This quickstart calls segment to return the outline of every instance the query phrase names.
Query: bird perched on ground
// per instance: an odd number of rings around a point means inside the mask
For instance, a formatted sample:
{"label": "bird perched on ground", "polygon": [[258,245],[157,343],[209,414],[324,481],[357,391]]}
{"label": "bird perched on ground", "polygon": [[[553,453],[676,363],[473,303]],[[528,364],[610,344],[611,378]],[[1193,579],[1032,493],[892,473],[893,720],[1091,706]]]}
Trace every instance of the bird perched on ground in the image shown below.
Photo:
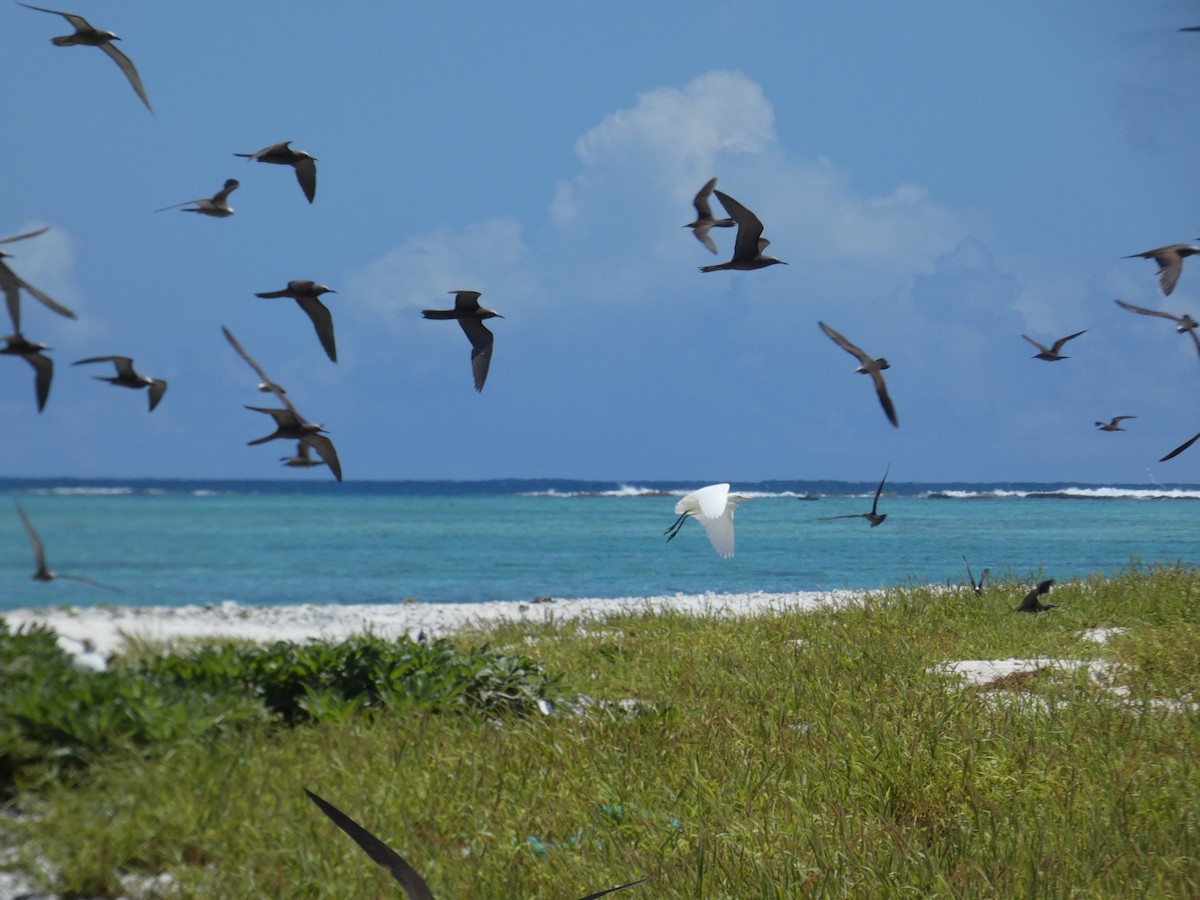
{"label": "bird perched on ground", "polygon": [[50,349],[43,343],[35,343],[27,340],[19,332],[3,338],[7,345],[0,349],[0,354],[23,357],[35,369],[35,391],[39,413],[44,409],[53,377],[53,361],[41,352]]}
{"label": "bird perched on ground", "polygon": [[1116,299],[1115,303],[1126,310],[1143,315],[1164,318],[1176,322],[1176,332],[1190,334],[1199,355],[1200,353],[1200,336],[1196,333],[1200,323],[1189,315],[1177,315],[1163,311],[1153,310],[1141,307]]}
{"label": "bird perched on ground", "polygon": [[158,212],[181,207],[185,207],[189,204],[196,204],[195,208],[186,208],[181,211],[198,213],[204,215],[214,217],[228,217],[233,215],[234,211],[228,202],[228,197],[231,192],[239,187],[240,183],[235,179],[230,178],[226,180],[222,189],[210,198],[205,198],[186,201],[156,210]]}
{"label": "bird perched on ground", "polygon": [[870,527],[874,528],[879,525],[887,518],[887,514],[878,514],[877,509],[880,496],[888,474],[890,471],[890,462],[875,492],[871,512],[859,514],[851,514],[823,517],[819,517],[819,520],[826,521],[838,519],[862,517],[870,523]]}
{"label": "bird perched on ground", "polygon": [[715,255],[718,251],[716,245],[708,233],[712,227],[732,227],[736,224],[733,218],[715,219],[711,211],[709,198],[717,181],[716,176],[707,182],[695,196],[693,203],[698,217],[691,223],[682,227],[691,228],[696,238]]}
{"label": "bird perched on ground", "polygon": [[494,339],[493,333],[483,324],[483,320],[494,317],[504,317],[496,311],[482,307],[479,303],[480,291],[450,291],[455,297],[455,307],[450,310],[423,310],[423,316],[427,319],[443,320],[456,319],[472,345],[471,361],[476,392],[482,391],[488,374]]}
{"label": "bird perched on ground", "polygon": [[271,292],[260,292],[255,295],[261,298],[274,298],[289,297],[295,300],[302,310],[309,316],[321,344],[331,361],[337,362],[333,321],[330,311],[318,298],[324,293],[338,293],[327,286],[308,280],[291,280],[284,289]]}
{"label": "bird perched on ground", "polygon": [[1052,579],[1047,579],[1038,583],[1025,597],[1023,601],[1015,611],[1029,613],[1036,613],[1058,607],[1056,604],[1044,604],[1039,601],[1039,597],[1048,593],[1056,581]]}
{"label": "bird perched on ground", "polygon": [[118,65],[139,97],[149,110],[153,111],[137,71],[130,59],[110,43],[121,39],[111,31],[98,30],[92,26],[80,15],[39,7],[24,3],[19,3],[27,8],[62,16],[75,28],[74,34],[52,38],[51,42],[56,46],[62,47],[79,45],[98,47]]}
{"label": "bird perched on ground", "polygon": [[290,148],[291,141],[285,141],[262,149],[254,153],[235,153],[234,155],[263,163],[289,165],[294,168],[297,180],[310,204],[314,201],[316,186],[316,158],[303,151]]}
{"label": "bird perched on ground", "polygon": [[1126,256],[1122,258],[1142,258],[1155,260],[1158,266],[1158,280],[1163,294],[1169,296],[1175,288],[1181,274],[1183,259],[1200,252],[1200,246],[1184,244],[1173,244]]}
{"label": "bird perched on ground", "polygon": [[754,270],[785,262],[777,258],[762,254],[771,241],[761,237],[764,228],[757,216],[734,199],[720,191],[714,191],[721,204],[737,224],[738,229],[735,240],[735,246],[731,260],[724,263],[701,267],[700,272],[710,272],[720,270]]}
{"label": "bird perched on ground", "polygon": [[1085,333],[1086,330],[1069,335],[1058,340],[1049,348],[1043,345],[1026,335],[1021,336],[1040,351],[1033,358],[1048,361],[1056,361],[1068,358],[1060,353],[1063,346],[1069,341]]}
{"label": "bird perched on ground", "polygon": [[675,510],[678,518],[665,532],[668,542],[676,536],[687,519],[694,518],[702,525],[714,550],[723,558],[733,557],[735,548],[734,513],[739,501],[752,499],[749,495],[730,493],[730,483],[721,483],[707,486],[687,494],[676,503]]}
{"label": "bird perched on ground", "polygon": [[[4,292],[8,311],[15,332],[20,332],[20,290],[23,289],[50,309],[62,316],[73,319],[77,318],[75,313],[58,303],[43,292],[32,286],[15,274],[2,260],[11,256],[0,249],[0,288]],[[0,239],[0,244],[12,243],[41,235],[48,230],[49,225],[35,231],[3,239]]]}
{"label": "bird perched on ground", "polygon": [[989,574],[990,570],[986,568],[982,570],[981,575],[978,582],[975,581],[967,558],[963,555],[963,559],[966,566],[970,586],[973,592],[980,595],[984,586],[985,581]]}
{"label": "bird perched on ground", "polygon": [[883,370],[891,367],[886,358],[873,359],[870,355],[849,341],[838,332],[823,322],[818,322],[820,327],[838,346],[858,359],[860,364],[856,372],[869,375],[872,379],[880,403],[888,419],[894,427],[898,427],[898,419],[882,375]]}
{"label": "bird perched on ground", "polygon": [[32,524],[21,505],[17,502],[16,507],[20,518],[31,541],[37,569],[30,579],[45,582],[49,582],[57,578],[64,578],[88,584],[98,588],[116,592],[121,592],[116,588],[110,587],[81,576],[60,573],[56,573],[48,569],[45,558],[44,547]]}
{"label": "bird perched on ground", "polygon": [[1126,415],[1113,417],[1110,422],[1106,423],[1097,420],[1094,424],[1102,431],[1111,432],[1126,430],[1120,426],[1119,422],[1128,419],[1136,418],[1136,416]]}
{"label": "bird perched on ground", "polygon": [[264,384],[268,384],[286,409],[272,409],[246,406],[247,409],[271,415],[276,422],[276,431],[264,437],[247,442],[249,446],[261,444],[274,439],[292,439],[310,445],[326,464],[339,482],[342,480],[342,472],[337,453],[332,441],[325,435],[323,426],[308,421],[301,416],[281,389],[277,388],[257,362],[249,356],[228,328],[222,325],[222,330],[232,347],[254,370]]}
{"label": "bird perched on ground", "polygon": [[1200,438],[1200,432],[1179,446],[1162,457],[1159,461],[1164,462],[1171,459],[1185,451]]}
{"label": "bird perched on ground", "polygon": [[[434,900],[432,892],[416,870],[389,846],[335,806],[306,788],[305,793],[314,804],[335,824],[355,841],[374,862],[386,869],[401,886],[410,900]],[[639,884],[647,879],[641,880],[590,894],[579,900],[592,900]]]}
{"label": "bird perched on ground", "polygon": [[132,359],[124,356],[99,356],[76,361],[73,365],[87,364],[101,362],[113,362],[117,372],[116,377],[100,376],[92,376],[97,380],[104,381],[114,385],[132,389],[149,388],[149,410],[153,411],[161,400],[167,388],[167,381],[142,375],[135,372]]}
{"label": "bird perched on ground", "polygon": [[281,457],[280,459],[286,467],[305,468],[314,467],[324,464],[323,460],[316,460],[311,457],[310,446],[302,441],[298,441],[295,455],[288,457]]}

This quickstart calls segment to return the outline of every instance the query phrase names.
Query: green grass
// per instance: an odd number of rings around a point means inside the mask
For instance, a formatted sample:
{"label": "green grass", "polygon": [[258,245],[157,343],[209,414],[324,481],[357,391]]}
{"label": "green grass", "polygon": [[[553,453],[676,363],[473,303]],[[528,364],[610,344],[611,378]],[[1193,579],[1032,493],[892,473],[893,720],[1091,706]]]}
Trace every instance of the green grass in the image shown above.
{"label": "green grass", "polygon": [[[595,700],[586,713],[543,716],[529,709],[443,704],[378,704],[323,718],[241,714],[222,727],[205,722],[166,739],[110,744],[69,769],[56,764],[51,747],[0,729],[22,760],[12,771],[34,816],[7,826],[29,869],[48,859],[57,892],[117,897],[119,873],[171,871],[183,897],[394,897],[400,889],[305,798],[303,787],[319,793],[387,841],[423,874],[437,897],[573,897],[648,875],[655,880],[617,896],[668,898],[1200,896],[1200,714],[1189,706],[1200,701],[1200,575],[1191,567],[1134,569],[1115,578],[1057,586],[1050,598],[1060,608],[1034,617],[1012,613],[1026,587],[1000,584],[978,596],[907,587],[838,611],[717,619],[661,613],[544,626],[513,624],[451,642],[469,659],[485,641],[534,673],[547,694]],[[946,660],[1010,657],[1105,659],[1128,698],[1080,673],[1044,670],[981,691],[933,669]],[[1098,625],[1128,629],[1102,646],[1082,639],[1082,631]],[[211,682],[192,702],[203,710],[223,695]],[[124,675],[148,670],[143,650]]]}

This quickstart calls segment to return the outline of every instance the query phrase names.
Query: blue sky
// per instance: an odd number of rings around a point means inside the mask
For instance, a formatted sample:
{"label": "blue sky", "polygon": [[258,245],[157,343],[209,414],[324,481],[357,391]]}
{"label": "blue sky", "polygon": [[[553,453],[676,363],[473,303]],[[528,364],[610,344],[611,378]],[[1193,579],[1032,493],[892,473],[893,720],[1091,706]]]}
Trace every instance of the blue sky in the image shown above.
{"label": "blue sky", "polygon": [[[1160,465],[1157,458],[1200,429],[1200,366],[1193,344],[1164,321],[1125,313],[1112,300],[1200,316],[1200,263],[1190,260],[1172,297],[1158,293],[1154,263],[1121,256],[1198,237],[1199,131],[1194,99],[1200,63],[1200,12],[1193,2],[783,3],[432,4],[279,2],[71,4],[68,9],[121,36],[156,111],[147,113],[114,64],[94,48],[53,48],[48,38],[71,31],[64,19],[12,5],[3,10],[7,129],[2,237],[50,224],[46,236],[8,246],[13,270],[80,314],[71,322],[25,300],[24,333],[51,346],[57,374],[45,412],[37,414],[29,366],[0,358],[0,471],[9,476],[328,478],[328,472],[281,469],[288,445],[244,446],[270,430],[253,376],[221,338],[227,324],[307,417],[329,428],[348,479],[559,477],[727,481],[821,478],[872,480],[889,461],[893,480],[1200,482],[1200,449]],[[732,231],[713,232],[723,255],[714,259],[685,229],[694,192],[710,177],[760,217],[782,265],[754,272],[697,272],[731,253]],[[456,325],[419,316],[465,288],[502,313],[486,390],[472,390],[468,343]],[[340,362],[326,360],[308,320],[292,301],[257,299],[294,278],[329,284]],[[149,415],[145,395],[106,386],[73,360],[104,354],[132,355],[139,371],[171,382],[161,406]],[[820,319],[892,366],[886,376],[902,427],[893,430],[853,360],[819,332]],[[286,139],[319,158],[316,203],[306,203],[290,171],[233,157]],[[234,176],[233,217],[220,220],[156,208],[213,193]],[[1022,332],[1046,342],[1085,328],[1061,363],[1036,362]],[[1097,433],[1093,421],[1134,414],[1126,433]]]}

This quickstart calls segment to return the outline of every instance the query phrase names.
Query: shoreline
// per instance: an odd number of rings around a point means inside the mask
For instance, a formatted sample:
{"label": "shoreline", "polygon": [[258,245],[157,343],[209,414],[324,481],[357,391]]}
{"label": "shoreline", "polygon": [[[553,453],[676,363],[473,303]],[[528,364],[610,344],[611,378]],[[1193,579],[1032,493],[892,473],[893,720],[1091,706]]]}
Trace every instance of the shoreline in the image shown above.
{"label": "shoreline", "polygon": [[752,615],[765,612],[807,610],[844,604],[872,592],[852,590],[821,591],[682,594],[638,597],[459,603],[244,605],[231,601],[205,605],[140,607],[105,605],[86,607],[20,608],[0,613],[12,630],[39,624],[54,629],[65,649],[75,653],[86,639],[105,657],[122,650],[126,637],[161,642],[197,638],[232,638],[267,643],[279,640],[301,642],[312,639],[342,640],[368,631],[389,639],[405,635],[415,640],[422,631],[429,638],[443,637],[468,627],[484,628],[506,622],[546,622],[596,619],[610,614],[672,611],[695,616]]}

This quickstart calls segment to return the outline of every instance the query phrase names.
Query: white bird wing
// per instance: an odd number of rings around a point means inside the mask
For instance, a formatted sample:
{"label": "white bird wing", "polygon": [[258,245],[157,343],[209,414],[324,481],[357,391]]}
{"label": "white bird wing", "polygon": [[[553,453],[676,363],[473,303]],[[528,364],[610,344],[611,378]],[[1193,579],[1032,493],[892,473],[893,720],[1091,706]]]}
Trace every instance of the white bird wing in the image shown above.
{"label": "white bird wing", "polygon": [[[703,517],[710,519],[717,519],[724,515],[728,502],[730,484],[724,483],[706,486],[693,492],[692,496],[699,507]],[[677,508],[678,514],[684,511]]]}
{"label": "white bird wing", "polygon": [[735,540],[733,518],[734,508],[731,504],[719,518],[697,517],[698,521],[703,525],[713,549],[723,558],[728,558],[734,555]]}

